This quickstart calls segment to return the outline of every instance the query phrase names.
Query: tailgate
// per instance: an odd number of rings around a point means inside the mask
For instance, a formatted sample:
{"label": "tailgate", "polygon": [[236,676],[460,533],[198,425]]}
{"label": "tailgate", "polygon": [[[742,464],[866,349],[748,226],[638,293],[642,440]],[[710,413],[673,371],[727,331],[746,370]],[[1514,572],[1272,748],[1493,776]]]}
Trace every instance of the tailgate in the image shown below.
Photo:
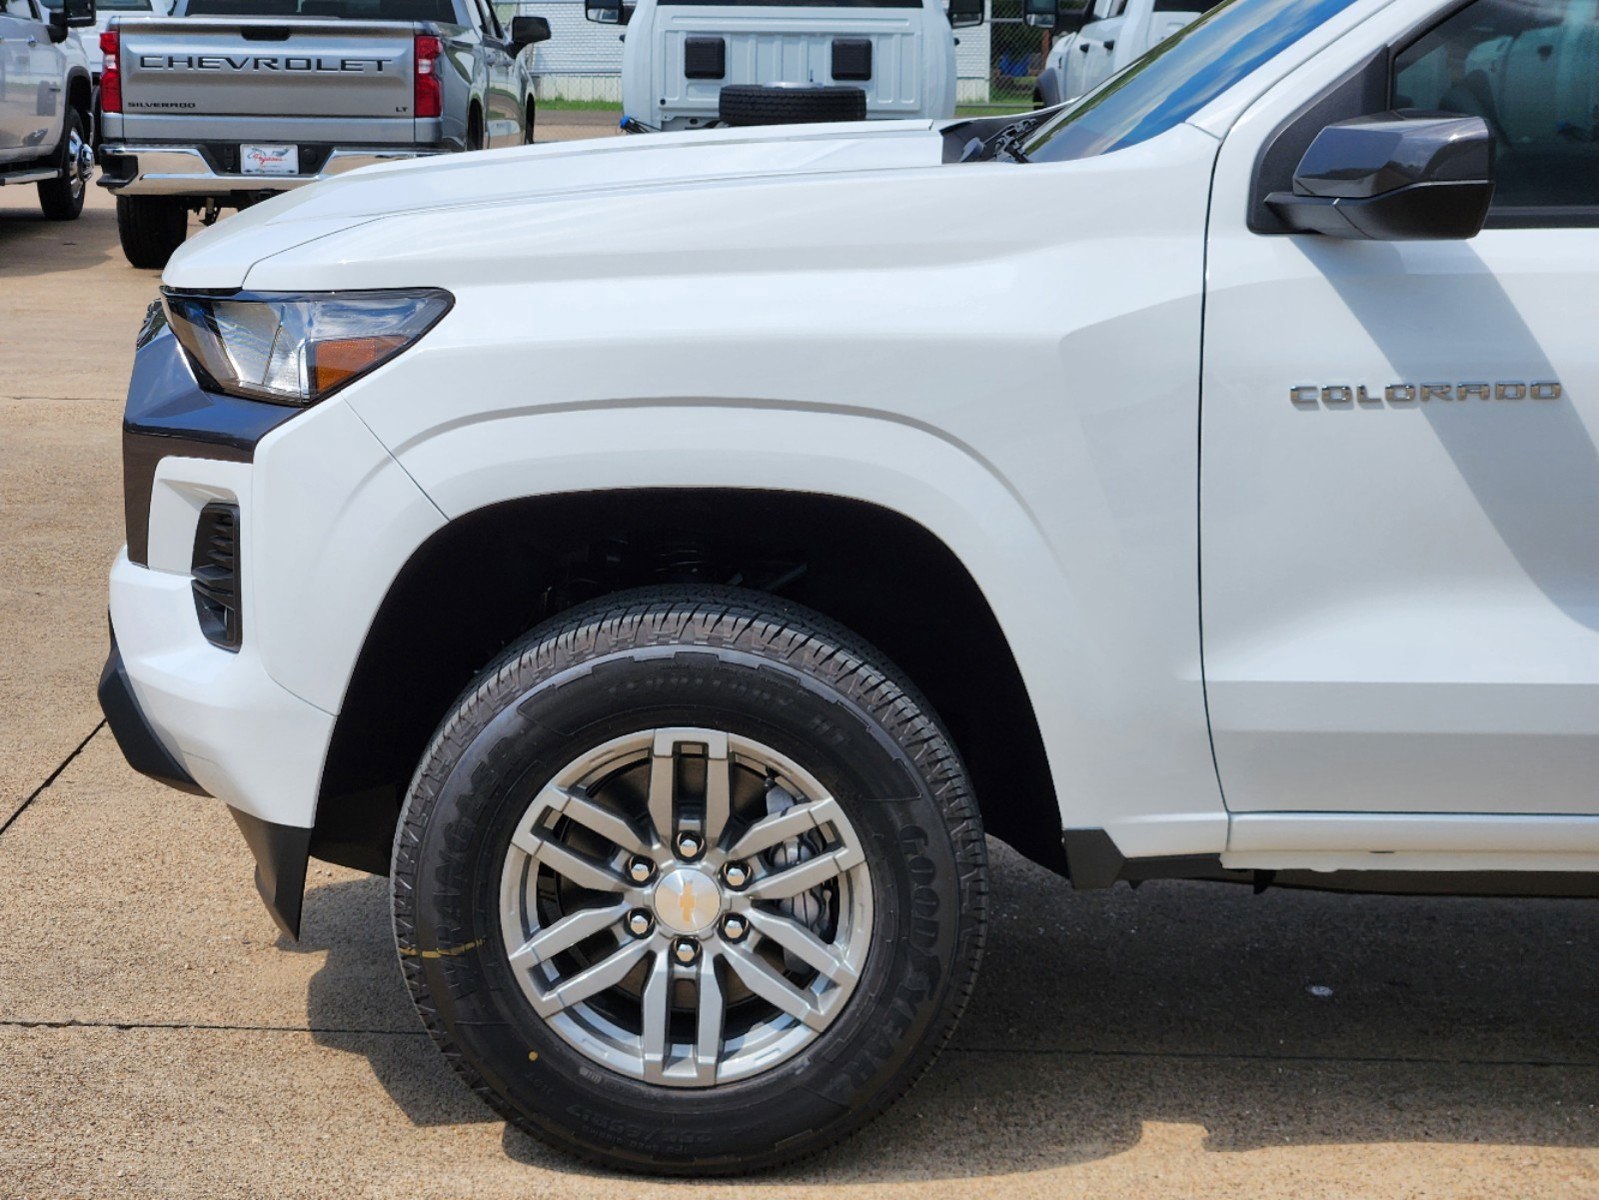
{"label": "tailgate", "polygon": [[[756,17],[731,16],[710,7],[664,5],[656,9],[663,51],[656,65],[656,87],[665,111],[716,116],[722,86],[779,82],[829,84],[837,82],[865,89],[871,116],[916,116],[922,105],[921,8],[798,8],[768,9]],[[719,37],[725,41],[725,77],[715,80],[688,79],[685,68],[686,43],[690,37]],[[832,71],[834,42],[870,42],[870,78],[835,80]]]}
{"label": "tailgate", "polygon": [[[415,34],[422,28],[414,23],[296,16],[288,19],[209,17],[129,20],[121,23],[124,138],[166,140],[213,140],[248,128],[250,137],[263,130],[263,120],[294,131],[300,140],[353,141],[411,141],[414,135],[412,77]],[[313,139],[307,120],[325,119],[326,138]]]}

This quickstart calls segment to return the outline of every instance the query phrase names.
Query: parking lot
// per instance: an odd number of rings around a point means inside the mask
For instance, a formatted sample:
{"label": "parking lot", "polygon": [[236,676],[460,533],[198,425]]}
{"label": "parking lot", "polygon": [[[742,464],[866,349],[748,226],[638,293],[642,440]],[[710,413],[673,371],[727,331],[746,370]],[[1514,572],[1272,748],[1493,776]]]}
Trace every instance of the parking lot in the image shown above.
{"label": "parking lot", "polygon": [[[1172,882],[1081,894],[994,843],[994,901],[984,976],[952,1046],[906,1101],[857,1139],[796,1170],[720,1185],[673,1184],[599,1174],[507,1129],[453,1075],[420,1028],[394,962],[385,881],[313,863],[301,942],[282,940],[251,888],[251,858],[222,805],[181,795],[131,772],[101,722],[93,690],[106,649],[105,571],[123,537],[118,428],[134,334],[158,280],[122,260],[110,200],[97,188],[77,223],[42,222],[31,188],[0,189],[0,1029],[0,1196],[647,1196],[693,1191],[831,1197],[1075,1196],[1599,1197],[1599,908],[1585,902],[1345,897]],[[543,124],[543,137],[606,133],[602,119]]]}

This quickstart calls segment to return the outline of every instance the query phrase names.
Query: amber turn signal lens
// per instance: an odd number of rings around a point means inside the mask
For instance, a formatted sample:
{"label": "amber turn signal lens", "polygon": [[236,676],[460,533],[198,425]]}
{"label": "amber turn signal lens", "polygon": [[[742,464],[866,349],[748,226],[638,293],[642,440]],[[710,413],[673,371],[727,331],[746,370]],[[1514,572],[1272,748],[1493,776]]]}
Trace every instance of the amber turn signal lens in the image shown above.
{"label": "amber turn signal lens", "polygon": [[312,394],[320,395],[371,369],[403,348],[409,339],[396,335],[379,335],[317,342],[311,346],[309,371]]}

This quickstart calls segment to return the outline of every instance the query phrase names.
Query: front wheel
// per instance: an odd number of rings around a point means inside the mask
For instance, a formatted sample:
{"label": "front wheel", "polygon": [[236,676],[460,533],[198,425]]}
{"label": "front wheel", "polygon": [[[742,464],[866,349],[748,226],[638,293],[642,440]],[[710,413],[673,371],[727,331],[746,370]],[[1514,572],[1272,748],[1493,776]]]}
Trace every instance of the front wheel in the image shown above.
{"label": "front wheel", "polygon": [[557,1146],[617,1168],[678,1173],[721,1173],[772,1165],[821,1149],[858,1129],[897,1098],[933,1061],[970,993],[983,938],[987,870],[981,828],[962,764],[925,703],[880,655],[821,618],[771,598],[718,589],[629,593],[563,615],[511,646],[449,714],[415,777],[397,831],[393,875],[395,926],[403,970],[425,1023],[468,1082],[509,1120]]}

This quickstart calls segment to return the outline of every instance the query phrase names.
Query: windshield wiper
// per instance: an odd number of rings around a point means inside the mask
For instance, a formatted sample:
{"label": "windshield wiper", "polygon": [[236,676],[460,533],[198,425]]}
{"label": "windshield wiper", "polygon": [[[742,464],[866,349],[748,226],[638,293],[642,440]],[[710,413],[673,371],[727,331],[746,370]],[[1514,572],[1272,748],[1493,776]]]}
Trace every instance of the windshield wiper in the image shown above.
{"label": "windshield wiper", "polygon": [[1003,126],[985,139],[973,138],[967,145],[961,157],[960,162],[990,161],[1002,158],[1019,163],[1028,163],[1030,159],[1021,148],[1023,143],[1043,121],[1046,115],[1054,115],[1051,109],[1047,114],[1041,113],[1029,114]]}

